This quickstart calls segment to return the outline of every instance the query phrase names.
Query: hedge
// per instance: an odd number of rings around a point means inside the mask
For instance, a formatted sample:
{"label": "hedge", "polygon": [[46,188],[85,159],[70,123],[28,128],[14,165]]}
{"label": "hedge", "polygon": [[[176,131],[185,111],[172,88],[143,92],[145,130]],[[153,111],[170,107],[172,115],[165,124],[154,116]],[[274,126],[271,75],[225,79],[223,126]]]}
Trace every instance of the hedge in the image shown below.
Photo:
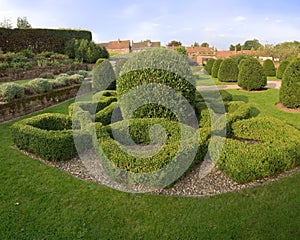
{"label": "hedge", "polygon": [[54,161],[71,159],[77,155],[77,150],[74,143],[73,135],[80,138],[82,142],[82,151],[91,147],[91,138],[88,132],[78,131],[73,131],[71,118],[62,114],[54,114],[46,113],[48,114],[43,114],[30,118],[22,120],[12,125],[11,129],[13,142],[19,148],[35,154],[47,160],[54,160]]}
{"label": "hedge", "polygon": [[127,61],[127,59],[123,58],[125,59],[122,59],[118,60],[115,66],[115,70],[114,68],[116,78],[119,78],[120,76],[120,74],[124,65]]}
{"label": "hedge", "polygon": [[15,99],[16,98],[21,98],[23,97],[25,93],[25,89],[21,86],[19,84],[13,83],[5,83],[0,85],[0,100],[9,102]]}
{"label": "hedge", "polygon": [[275,118],[259,117],[235,122],[232,126],[234,137],[227,139],[218,162],[219,167],[231,178],[238,183],[244,183],[271,176],[275,175],[283,171],[288,170],[298,165],[299,165],[300,149],[300,131]]}
{"label": "hedge", "polygon": [[214,63],[216,60],[212,58],[210,60],[209,58],[205,66],[204,65],[204,69],[207,73],[207,74],[211,75],[212,74],[212,70]]}
{"label": "hedge", "polygon": [[117,102],[112,102],[110,105],[97,112],[95,115],[95,122],[100,122],[104,125],[109,125],[111,122],[112,118],[112,114],[114,110],[117,106]]}
{"label": "hedge", "polygon": [[90,31],[80,30],[49,29],[12,29],[0,28],[0,44],[2,51],[7,52],[19,52],[25,49],[29,49],[36,53],[40,53],[45,51],[61,53],[64,53],[67,42],[73,38],[78,39],[83,39],[92,40],[92,34]]}
{"label": "hedge", "polygon": [[93,88],[98,91],[107,89],[110,90],[115,90],[116,88],[116,77],[113,68],[111,64],[108,59],[102,60],[101,58],[101,61],[97,61],[95,65],[93,70],[93,74],[92,78]]}
{"label": "hedge", "polygon": [[268,59],[263,62],[263,66],[264,72],[266,76],[272,76],[270,77],[276,76],[276,69],[274,64],[272,60]]}
{"label": "hedge", "polygon": [[217,59],[214,63],[212,69],[211,73],[212,72],[211,76],[214,78],[217,78],[218,76],[219,69],[221,64],[223,61],[222,59]]}
{"label": "hedge", "polygon": [[235,61],[231,58],[224,59],[219,68],[218,75],[218,77],[219,81],[226,82],[236,82],[238,78],[238,75],[239,71],[238,66]]}
{"label": "hedge", "polygon": [[279,98],[281,103],[286,107],[291,108],[299,108],[300,106],[300,59],[297,59],[289,64],[287,67],[283,76],[282,83],[279,94]]}
{"label": "hedge", "polygon": [[282,61],[281,61],[276,73],[276,77],[279,79],[282,79],[285,71],[290,62],[290,61],[286,59]]}
{"label": "hedge", "polygon": [[242,60],[238,77],[238,87],[239,85],[242,89],[249,90],[257,90],[261,89],[265,87],[267,83],[267,78],[264,72],[264,70],[262,66],[257,59],[253,58],[250,58]]}
{"label": "hedge", "polygon": [[[146,99],[149,102],[133,113],[135,118],[147,117],[154,118],[169,118],[174,120],[174,114],[164,106],[166,102],[173,104],[174,101],[175,106],[182,106],[182,113],[186,110],[182,101],[184,97],[192,107],[194,105],[196,88],[188,62],[187,58],[183,55],[171,50],[156,48],[148,51],[144,51],[136,54],[127,61],[122,68],[121,75],[117,82],[117,89],[118,97],[123,100],[119,103],[124,118],[129,118],[132,107],[135,103],[139,103]],[[177,96],[171,96],[170,91],[173,91],[180,94]],[[127,97],[127,94],[134,88],[135,93]],[[157,100],[157,102],[153,103],[153,99]],[[121,98],[126,95],[126,99]]]}

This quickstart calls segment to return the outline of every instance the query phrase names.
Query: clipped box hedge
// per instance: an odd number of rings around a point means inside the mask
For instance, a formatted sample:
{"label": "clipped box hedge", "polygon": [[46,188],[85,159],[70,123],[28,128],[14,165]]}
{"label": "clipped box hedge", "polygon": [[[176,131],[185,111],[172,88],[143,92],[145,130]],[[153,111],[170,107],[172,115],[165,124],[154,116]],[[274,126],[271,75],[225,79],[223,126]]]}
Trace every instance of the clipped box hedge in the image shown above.
{"label": "clipped box hedge", "polygon": [[88,132],[80,131],[82,132],[72,130],[72,121],[70,117],[62,114],[46,113],[48,114],[43,114],[30,118],[22,120],[12,125],[11,129],[13,142],[19,148],[35,154],[47,160],[55,160],[55,161],[71,159],[77,155],[77,150],[74,143],[73,135],[80,138],[82,142],[81,147],[88,149],[91,147],[91,140]]}
{"label": "clipped box hedge", "polygon": [[300,131],[289,125],[275,118],[259,117],[239,121],[232,124],[233,138],[227,138],[218,163],[219,167],[231,178],[238,183],[244,183],[267,177],[272,176],[295,167],[300,164]]}

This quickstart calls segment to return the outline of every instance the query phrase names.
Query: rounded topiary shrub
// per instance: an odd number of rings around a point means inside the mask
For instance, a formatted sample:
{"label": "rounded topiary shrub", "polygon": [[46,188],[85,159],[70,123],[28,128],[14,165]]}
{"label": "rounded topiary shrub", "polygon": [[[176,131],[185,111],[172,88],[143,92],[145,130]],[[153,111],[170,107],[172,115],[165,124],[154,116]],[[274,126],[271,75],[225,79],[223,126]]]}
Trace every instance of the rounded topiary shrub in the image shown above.
{"label": "rounded topiary shrub", "polygon": [[34,92],[39,94],[42,93],[50,92],[52,89],[52,85],[48,80],[41,78],[36,78],[38,79],[34,79],[28,82],[26,85],[33,89]]}
{"label": "rounded topiary shrub", "polygon": [[218,162],[219,167],[231,178],[238,183],[244,183],[267,177],[272,176],[286,170],[290,169],[299,165],[299,160],[300,154],[299,150],[300,144],[300,131],[275,118],[252,118],[250,119],[238,121],[232,124],[232,128],[234,137],[227,139]]}
{"label": "rounded topiary shrub", "polygon": [[238,66],[234,60],[230,58],[226,58],[228,59],[224,59],[224,60],[221,64],[218,73],[218,77],[219,81],[226,82],[236,82],[238,78],[238,74],[239,70],[238,71]]}
{"label": "rounded topiary shrub", "polygon": [[276,69],[274,64],[272,60],[268,59],[263,62],[263,66],[264,72],[266,76],[270,76],[271,77],[276,76]]}
{"label": "rounded topiary shrub", "polygon": [[221,64],[223,61],[222,59],[217,59],[214,63],[212,70],[212,76],[213,78],[217,78],[218,76],[219,69]]}
{"label": "rounded topiary shrub", "polygon": [[13,100],[16,98],[20,98],[24,96],[25,92],[25,91],[24,87],[18,84],[14,83],[5,83],[0,85],[0,101],[6,101],[8,102]]}
{"label": "rounded topiary shrub", "polygon": [[114,71],[112,66],[108,59],[99,59],[98,60],[95,65],[93,70],[93,74],[92,78],[93,88],[98,91],[99,90],[106,90],[104,89],[115,90],[116,88],[116,79]]}
{"label": "rounded topiary shrub", "polygon": [[286,69],[290,62],[290,61],[286,59],[282,61],[281,61],[276,73],[276,77],[279,79],[282,79],[283,77],[283,75]]}
{"label": "rounded topiary shrub", "polygon": [[[117,90],[119,102],[123,117],[126,119],[131,117],[136,118],[165,118],[176,119],[174,113],[165,106],[166,103],[181,108],[182,113],[187,109],[184,100],[191,106],[194,106],[195,98],[195,83],[192,77],[192,73],[188,63],[187,57],[172,50],[156,48],[136,54],[125,63],[121,72],[121,76],[117,81]],[[132,114],[133,104],[141,104],[139,108]],[[172,90],[175,94],[171,95]]]}
{"label": "rounded topiary shrub", "polygon": [[264,70],[262,66],[257,59],[253,58],[248,58],[250,59],[245,59],[241,62],[240,69],[238,77],[238,86],[246,90],[257,90],[261,89],[265,87],[267,83],[267,78],[265,75]]}
{"label": "rounded topiary shrub", "polygon": [[285,106],[289,108],[299,108],[300,106],[300,59],[297,59],[297,60],[290,63],[287,67],[283,76],[282,83],[279,94],[280,102]]}
{"label": "rounded topiary shrub", "polygon": [[212,74],[212,70],[214,63],[216,60],[212,58],[210,59],[208,59],[208,60],[205,66],[204,65],[204,69],[210,76]]}
{"label": "rounded topiary shrub", "polygon": [[123,67],[127,60],[128,59],[123,58],[125,59],[122,59],[118,60],[115,66],[115,74],[116,78],[119,78],[120,77],[120,73]]}

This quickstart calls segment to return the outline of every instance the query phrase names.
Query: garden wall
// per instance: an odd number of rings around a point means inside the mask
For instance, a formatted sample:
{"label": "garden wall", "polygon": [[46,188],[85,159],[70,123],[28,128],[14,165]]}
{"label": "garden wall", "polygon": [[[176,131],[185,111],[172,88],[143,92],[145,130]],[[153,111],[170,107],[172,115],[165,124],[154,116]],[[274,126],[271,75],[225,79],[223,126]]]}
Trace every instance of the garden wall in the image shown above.
{"label": "garden wall", "polygon": [[34,68],[29,70],[19,69],[14,69],[0,73],[0,82],[10,82],[20,80],[29,79],[33,79],[39,77],[40,74],[46,72],[50,72],[54,74],[55,75],[57,75],[61,73],[65,73],[71,70],[71,71],[76,70],[83,70],[90,71],[92,70],[94,65],[92,64],[74,64],[76,65],[56,66],[38,67],[34,67]]}
{"label": "garden wall", "polygon": [[[26,115],[43,109],[57,104],[64,101],[74,98],[77,94],[81,84],[70,86],[52,91],[47,93],[36,95],[26,97],[15,100],[11,102],[0,102],[0,122],[8,121],[18,117]],[[80,93],[82,94],[90,92],[92,87],[90,83],[84,83],[83,87],[80,89]]]}

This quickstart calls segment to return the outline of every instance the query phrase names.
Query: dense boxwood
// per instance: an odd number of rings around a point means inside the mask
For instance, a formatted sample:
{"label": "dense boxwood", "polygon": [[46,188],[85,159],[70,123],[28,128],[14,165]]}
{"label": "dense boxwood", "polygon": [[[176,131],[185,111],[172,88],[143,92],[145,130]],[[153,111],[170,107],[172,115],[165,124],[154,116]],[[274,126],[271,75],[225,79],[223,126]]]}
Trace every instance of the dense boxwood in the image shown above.
{"label": "dense boxwood", "polygon": [[266,76],[270,76],[271,77],[276,76],[276,69],[274,64],[272,60],[268,59],[263,62],[263,66],[264,72]]}
{"label": "dense boxwood", "polygon": [[224,59],[219,68],[218,75],[218,77],[219,81],[226,82],[236,82],[238,78],[238,75],[239,71],[238,66],[235,61],[231,58]]}
{"label": "dense boxwood", "polygon": [[282,79],[285,71],[290,62],[288,59],[285,59],[281,61],[276,73],[276,77],[279,79]]}
{"label": "dense boxwood", "polygon": [[104,90],[106,89],[111,90],[115,90],[116,88],[116,79],[114,71],[112,66],[109,60],[100,58],[102,59],[98,59],[93,69],[93,74],[92,78],[93,88],[96,90]]}
{"label": "dense boxwood", "polygon": [[244,183],[271,176],[299,165],[300,149],[300,131],[277,119],[273,118],[260,117],[235,122],[232,126],[234,137],[226,139],[226,141],[218,163],[219,167],[231,178],[238,183]]}
{"label": "dense boxwood", "polygon": [[117,106],[117,102],[112,102],[111,104],[99,111],[95,114],[95,122],[100,122],[104,125],[109,125],[111,123],[112,119],[112,114],[114,110]]}
{"label": "dense boxwood", "polygon": [[223,61],[222,59],[217,59],[214,63],[212,68],[212,72],[211,76],[214,78],[217,78],[218,76],[218,74],[220,66]]}
{"label": "dense boxwood", "polygon": [[75,136],[81,139],[82,143],[81,145],[82,151],[91,147],[91,138],[88,132],[80,131],[73,131],[71,118],[62,114],[43,114],[30,118],[22,120],[12,125],[11,129],[13,142],[19,148],[35,154],[45,159],[58,161],[59,160],[67,160],[77,156],[77,150],[75,146],[73,137]]}
{"label": "dense boxwood", "polygon": [[287,67],[283,76],[282,83],[279,94],[280,102],[285,106],[289,108],[299,108],[300,106],[300,59],[297,59],[289,64]]}
{"label": "dense boxwood", "polygon": [[[178,106],[182,106],[182,113],[186,108],[181,99],[186,99],[191,106],[194,106],[195,98],[195,84],[187,58],[183,55],[171,50],[157,48],[135,54],[134,56],[127,60],[122,69],[121,76],[117,81],[117,91],[119,99],[123,99],[119,103],[123,116],[126,118],[132,117],[137,118],[145,117],[154,118],[167,118],[174,119],[174,115],[168,108],[164,106],[166,102]],[[147,100],[148,102],[134,112],[134,116],[130,116],[132,107],[136,103],[143,102],[141,100]],[[171,96],[170,91],[178,92],[178,96]],[[128,97],[130,91],[134,91],[134,93],[129,96]],[[157,102],[153,103],[153,99],[157,99]]]}
{"label": "dense boxwood", "polygon": [[247,58],[249,59],[244,59],[240,64],[240,68],[238,78],[238,87],[239,85],[242,89],[249,90],[257,90],[261,89],[265,87],[267,83],[267,78],[264,72],[264,70],[262,66],[258,60],[254,58]]}
{"label": "dense boxwood", "polygon": [[0,100],[9,102],[10,101],[14,100],[15,98],[19,98],[23,97],[25,93],[25,89],[21,86],[15,83],[5,83],[0,85]]}
{"label": "dense boxwood", "polygon": [[39,94],[49,92],[52,90],[52,86],[50,82],[46,79],[41,78],[38,78],[34,79],[25,84],[25,86],[29,87],[31,89],[36,93]]}
{"label": "dense boxwood", "polygon": [[120,72],[121,72],[123,67],[127,60],[128,59],[123,58],[125,59],[122,59],[118,60],[115,66],[115,70],[114,68],[116,78],[119,78],[120,76]]}
{"label": "dense boxwood", "polygon": [[216,60],[212,58],[210,60],[209,58],[205,66],[204,65],[204,69],[207,73],[207,74],[211,75],[212,74],[212,70],[214,63]]}

